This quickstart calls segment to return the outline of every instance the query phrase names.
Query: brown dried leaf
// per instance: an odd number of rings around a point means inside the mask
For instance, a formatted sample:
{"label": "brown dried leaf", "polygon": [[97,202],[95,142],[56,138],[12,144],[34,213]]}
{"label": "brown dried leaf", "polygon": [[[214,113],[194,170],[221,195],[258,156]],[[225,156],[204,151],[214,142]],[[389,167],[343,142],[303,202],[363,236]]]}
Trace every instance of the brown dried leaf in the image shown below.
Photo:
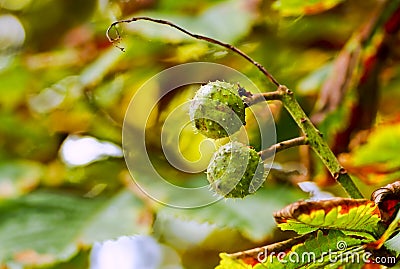
{"label": "brown dried leaf", "polygon": [[400,180],[395,182],[387,185],[383,187],[378,189],[372,193],[371,198],[378,206],[381,213],[381,217],[383,221],[387,224],[393,221],[394,217],[395,217],[400,205]]}
{"label": "brown dried leaf", "polygon": [[358,38],[352,38],[339,54],[336,59],[332,70],[322,87],[320,97],[317,103],[316,110],[312,118],[313,122],[318,123],[324,120],[327,114],[337,109],[342,103],[344,97],[349,88],[354,82],[356,72],[354,72],[360,61],[361,44]]}

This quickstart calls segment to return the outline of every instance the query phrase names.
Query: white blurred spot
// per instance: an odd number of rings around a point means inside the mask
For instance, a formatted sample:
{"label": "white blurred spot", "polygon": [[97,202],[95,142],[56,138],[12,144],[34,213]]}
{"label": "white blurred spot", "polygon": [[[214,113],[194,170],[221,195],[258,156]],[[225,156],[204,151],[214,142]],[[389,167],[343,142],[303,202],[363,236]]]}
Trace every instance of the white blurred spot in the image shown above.
{"label": "white blurred spot", "polygon": [[308,200],[316,200],[314,201],[321,200],[328,200],[334,198],[334,197],[331,193],[323,191],[313,182],[307,181],[303,182],[298,183],[299,187],[305,192],[309,193],[310,195],[310,199]]}
{"label": "white blurred spot", "polygon": [[102,243],[95,243],[92,249],[90,257],[90,269],[156,269],[160,266],[162,258],[162,251],[161,247],[152,237],[140,235],[142,236],[135,236],[129,237],[125,236],[121,237],[114,241],[109,240]]}
{"label": "white blurred spot", "polygon": [[19,47],[24,43],[25,39],[25,32],[24,28],[21,23],[16,17],[12,15],[7,14],[0,16],[0,50],[8,50]]}
{"label": "white blurred spot", "polygon": [[200,223],[194,220],[190,220],[182,219],[178,217],[173,214],[169,214],[165,212],[158,214],[153,227],[155,234],[162,237],[164,242],[176,250],[180,251],[184,251],[200,245],[217,229],[217,225],[209,223]]}
{"label": "white blurred spot", "polygon": [[23,44],[25,40],[25,31],[21,23],[18,18],[12,15],[7,14],[5,15],[0,15],[0,71],[8,67],[11,63],[15,55]]}
{"label": "white blurred spot", "polygon": [[69,135],[71,136],[67,137],[61,146],[60,151],[60,157],[67,165],[72,166],[83,166],[91,163],[96,161],[105,159],[109,157],[122,157],[123,155],[121,147],[113,143],[105,141],[101,141],[95,138],[87,136]]}

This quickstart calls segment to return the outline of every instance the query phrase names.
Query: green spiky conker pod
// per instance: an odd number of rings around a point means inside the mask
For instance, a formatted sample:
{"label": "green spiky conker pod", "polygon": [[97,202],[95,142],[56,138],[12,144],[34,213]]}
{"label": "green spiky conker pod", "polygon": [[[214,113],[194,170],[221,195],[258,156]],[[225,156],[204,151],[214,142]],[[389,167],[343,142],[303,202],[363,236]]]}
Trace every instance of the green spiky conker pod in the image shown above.
{"label": "green spiky conker pod", "polygon": [[234,141],[236,142],[230,142],[220,147],[214,155],[207,169],[207,178],[213,190],[217,193],[227,198],[242,198],[255,192],[265,180],[265,175],[264,164],[258,153],[253,149],[241,143]]}
{"label": "green spiky conker pod", "polygon": [[230,83],[219,81],[214,81],[200,87],[200,88],[191,102],[189,110],[190,119],[193,121],[197,130],[204,135],[210,138],[217,139],[230,136],[239,130],[243,124],[245,126],[245,106],[243,101],[238,92],[239,87]]}

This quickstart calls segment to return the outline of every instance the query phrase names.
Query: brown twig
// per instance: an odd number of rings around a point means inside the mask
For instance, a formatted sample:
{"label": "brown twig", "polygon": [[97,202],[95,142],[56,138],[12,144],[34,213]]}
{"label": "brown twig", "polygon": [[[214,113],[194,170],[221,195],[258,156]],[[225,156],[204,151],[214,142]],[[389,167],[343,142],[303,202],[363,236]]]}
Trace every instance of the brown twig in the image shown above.
{"label": "brown twig", "polygon": [[303,145],[307,145],[308,143],[308,139],[304,136],[300,136],[302,137],[298,137],[275,144],[266,149],[259,152],[259,154],[263,160],[267,159],[272,156],[277,152],[296,146]]}
{"label": "brown twig", "polygon": [[[249,62],[254,65],[274,84],[278,87],[280,86],[280,83],[268,72],[264,66],[254,60],[244,52],[232,45],[206,36],[192,33],[181,27],[169,21],[147,17],[135,17],[131,19],[117,21],[111,24],[107,30],[106,35],[110,42],[117,42],[121,40],[121,36],[116,26],[117,25],[123,23],[129,23],[141,20],[144,20],[166,25],[176,29],[196,39],[206,41],[223,47],[238,54]],[[114,38],[110,37],[110,29],[114,28],[117,36]],[[116,46],[122,51],[124,51],[123,47]]]}
{"label": "brown twig", "polygon": [[251,106],[258,103],[266,101],[279,100],[281,99],[281,93],[278,91],[274,91],[272,92],[258,93],[245,98],[244,101],[247,106]]}

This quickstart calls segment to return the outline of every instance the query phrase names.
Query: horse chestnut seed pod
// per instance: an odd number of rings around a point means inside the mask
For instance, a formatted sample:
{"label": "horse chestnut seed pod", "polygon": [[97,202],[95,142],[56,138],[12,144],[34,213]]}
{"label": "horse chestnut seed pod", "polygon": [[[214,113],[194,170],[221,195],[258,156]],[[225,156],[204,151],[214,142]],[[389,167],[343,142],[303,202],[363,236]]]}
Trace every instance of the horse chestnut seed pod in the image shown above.
{"label": "horse chestnut seed pod", "polygon": [[242,198],[255,192],[265,180],[265,175],[264,164],[260,156],[254,149],[236,141],[234,142],[230,142],[220,147],[214,155],[207,169],[207,178],[213,190],[217,193],[227,198]]}
{"label": "horse chestnut seed pod", "polygon": [[195,96],[191,101],[189,112],[190,118],[194,123],[197,130],[204,135],[210,138],[217,139],[229,136],[238,131],[242,125],[245,125],[245,106],[243,101],[238,92],[239,87],[230,83],[219,81],[214,81],[200,87]]}

